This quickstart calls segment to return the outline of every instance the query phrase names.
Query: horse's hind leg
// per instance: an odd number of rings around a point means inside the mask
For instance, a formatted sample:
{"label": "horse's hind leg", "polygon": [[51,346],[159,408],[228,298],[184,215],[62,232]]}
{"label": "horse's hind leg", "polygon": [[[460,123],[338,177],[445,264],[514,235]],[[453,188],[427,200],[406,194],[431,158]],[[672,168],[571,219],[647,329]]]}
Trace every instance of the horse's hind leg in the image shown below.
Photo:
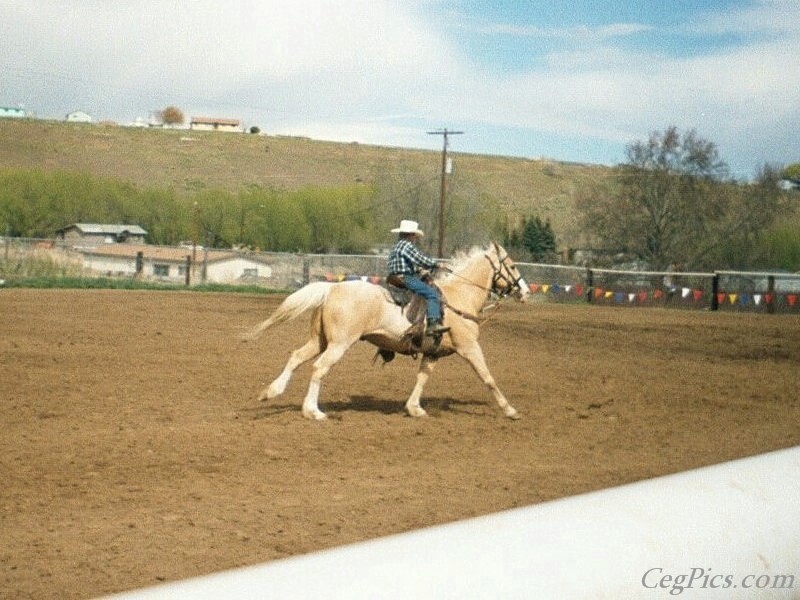
{"label": "horse's hind leg", "polygon": [[296,368],[319,355],[325,348],[325,342],[320,330],[319,323],[319,317],[316,312],[312,318],[312,326],[311,337],[308,342],[292,353],[288,361],[280,375],[267,387],[263,389],[259,395],[259,400],[262,401],[276,397],[282,394],[285,390]]}
{"label": "horse's hind leg", "polygon": [[295,369],[304,363],[320,354],[320,344],[318,338],[313,338],[304,345],[292,353],[288,361],[280,375],[267,387],[263,389],[259,395],[259,400],[262,401],[274,398],[282,394],[285,390]]}
{"label": "horse's hind leg", "polygon": [[348,340],[335,343],[330,343],[327,348],[314,363],[314,369],[306,396],[304,399],[302,409],[303,416],[310,419],[322,420],[328,417],[318,408],[318,399],[321,386],[321,380],[335,363],[339,361],[346,351],[356,340]]}

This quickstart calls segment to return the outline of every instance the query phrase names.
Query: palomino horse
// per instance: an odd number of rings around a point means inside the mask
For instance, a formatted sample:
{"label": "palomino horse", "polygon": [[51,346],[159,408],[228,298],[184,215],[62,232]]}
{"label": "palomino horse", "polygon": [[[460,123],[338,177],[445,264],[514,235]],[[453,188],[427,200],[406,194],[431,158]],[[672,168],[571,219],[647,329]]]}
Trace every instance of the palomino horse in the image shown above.
{"label": "palomino horse", "polygon": [[[402,309],[394,303],[385,287],[362,281],[348,281],[339,283],[317,282],[309,284],[287,297],[270,317],[254,328],[246,338],[254,339],[269,327],[296,318],[312,308],[311,339],[293,352],[281,374],[260,394],[259,400],[271,399],[283,393],[295,369],[307,361],[316,358],[308,390],[302,405],[302,414],[309,419],[323,419],[327,416],[317,407],[322,380],[329,370],[356,341],[364,340],[376,345],[386,357],[395,352],[416,355],[420,349],[410,344],[406,334],[411,326]],[[507,417],[518,418],[518,413],[499,389],[487,366],[478,340],[479,328],[477,315],[492,291],[501,296],[513,295],[523,301],[529,290],[514,264],[500,245],[493,243],[486,249],[479,249],[455,262],[449,274],[436,280],[449,310],[445,310],[444,325],[450,327],[433,350],[424,352],[413,390],[404,407],[411,416],[419,417],[427,415],[420,403],[423,388],[439,358],[456,353],[465,359],[488,388]]]}

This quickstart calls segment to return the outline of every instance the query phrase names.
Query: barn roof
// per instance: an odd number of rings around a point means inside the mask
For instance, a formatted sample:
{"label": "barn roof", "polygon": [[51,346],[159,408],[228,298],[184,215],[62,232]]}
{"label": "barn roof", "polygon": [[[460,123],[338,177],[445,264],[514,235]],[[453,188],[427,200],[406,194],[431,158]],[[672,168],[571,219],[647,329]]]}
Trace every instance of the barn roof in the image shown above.
{"label": "barn roof", "polygon": [[240,122],[238,119],[225,118],[203,117],[192,117],[190,121],[191,124],[203,124],[218,125],[235,126],[239,126]]}
{"label": "barn roof", "polygon": [[76,223],[57,230],[58,234],[74,228],[85,234],[106,235],[118,235],[126,232],[131,235],[147,235],[147,231],[137,225],[106,224],[86,223]]}

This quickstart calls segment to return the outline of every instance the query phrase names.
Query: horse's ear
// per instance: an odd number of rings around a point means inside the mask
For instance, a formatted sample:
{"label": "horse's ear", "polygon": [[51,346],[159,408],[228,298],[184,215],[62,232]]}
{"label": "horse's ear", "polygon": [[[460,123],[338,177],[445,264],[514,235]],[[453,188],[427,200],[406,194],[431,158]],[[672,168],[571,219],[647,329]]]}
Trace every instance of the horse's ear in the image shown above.
{"label": "horse's ear", "polygon": [[495,251],[499,256],[501,252],[499,244],[495,241],[493,240],[491,243]]}

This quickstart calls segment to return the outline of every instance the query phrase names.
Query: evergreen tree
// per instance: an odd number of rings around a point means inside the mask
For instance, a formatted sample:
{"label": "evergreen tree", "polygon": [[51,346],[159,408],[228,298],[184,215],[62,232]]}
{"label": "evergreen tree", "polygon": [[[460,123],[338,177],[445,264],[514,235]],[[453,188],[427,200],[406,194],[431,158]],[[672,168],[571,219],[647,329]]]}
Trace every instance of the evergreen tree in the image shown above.
{"label": "evergreen tree", "polygon": [[549,221],[544,222],[544,224],[538,216],[526,221],[523,229],[521,238],[522,246],[530,253],[534,260],[542,260],[551,255],[556,251],[556,246],[555,237]]}

